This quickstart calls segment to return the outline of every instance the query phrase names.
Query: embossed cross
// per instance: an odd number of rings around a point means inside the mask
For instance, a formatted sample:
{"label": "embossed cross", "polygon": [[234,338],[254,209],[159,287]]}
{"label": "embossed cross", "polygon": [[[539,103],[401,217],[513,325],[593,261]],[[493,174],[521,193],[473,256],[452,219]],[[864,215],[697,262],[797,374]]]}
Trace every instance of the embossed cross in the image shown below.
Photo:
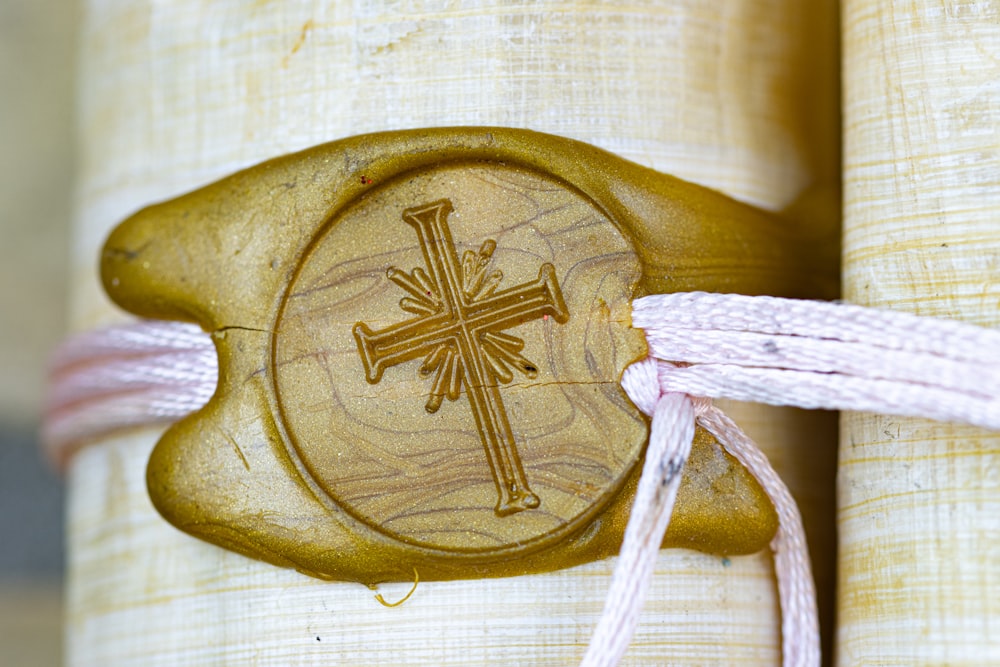
{"label": "embossed cross", "polygon": [[541,265],[537,280],[496,292],[503,276],[500,270],[489,272],[495,241],[486,240],[477,253],[470,250],[459,260],[446,218],[454,208],[448,199],[405,210],[402,219],[416,229],[427,269],[415,268],[410,274],[394,267],[387,271],[388,278],[409,293],[400,302],[400,308],[419,316],[373,333],[365,323],[357,323],[353,330],[369,383],[378,383],[385,369],[424,356],[419,372],[424,376],[436,374],[425,410],[435,413],[445,397],[456,401],[464,385],[499,494],[495,512],[499,517],[538,507],[541,500],[529,488],[498,386],[513,380],[512,367],[530,378],[537,376],[537,368],[520,354],[525,342],[503,331],[530,320],[548,316],[563,324],[570,317],[550,262]]}

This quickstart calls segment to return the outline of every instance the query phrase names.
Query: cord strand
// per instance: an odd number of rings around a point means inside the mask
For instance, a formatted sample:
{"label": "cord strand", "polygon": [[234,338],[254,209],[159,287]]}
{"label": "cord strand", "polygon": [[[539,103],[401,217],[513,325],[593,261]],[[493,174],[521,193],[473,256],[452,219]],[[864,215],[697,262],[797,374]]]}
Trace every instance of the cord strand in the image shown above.
{"label": "cord strand", "polygon": [[[792,497],[757,445],[709,401],[719,398],[812,408],[860,410],[961,422],[1000,430],[1000,331],[954,322],[844,304],[694,292],[648,296],[633,302],[633,326],[645,330],[651,357],[626,369],[621,384],[635,405],[652,419],[645,464],[604,609],[582,664],[591,667],[618,665],[634,633],[657,554],[669,520],[697,421],[758,479],[777,510],[780,527],[772,543],[782,616],[783,661],[786,667],[816,667],[820,659],[815,593],[801,517]],[[54,355],[42,440],[51,460],[63,464],[82,443],[124,428],[173,421],[201,408],[213,396],[219,372],[212,338],[194,325],[148,321],[85,333],[70,339]]]}

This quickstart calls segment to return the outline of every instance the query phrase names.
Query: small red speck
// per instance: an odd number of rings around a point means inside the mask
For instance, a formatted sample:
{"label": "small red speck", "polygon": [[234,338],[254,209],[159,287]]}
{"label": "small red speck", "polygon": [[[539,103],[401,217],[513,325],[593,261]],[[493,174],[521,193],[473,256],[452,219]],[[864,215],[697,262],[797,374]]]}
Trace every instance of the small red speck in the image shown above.
{"label": "small red speck", "polygon": [[364,175],[363,174],[360,178],[360,180],[361,184],[365,185],[373,183],[371,179]]}
{"label": "small red speck", "polygon": [[546,314],[543,315],[543,320],[547,321],[549,318],[550,317]]}

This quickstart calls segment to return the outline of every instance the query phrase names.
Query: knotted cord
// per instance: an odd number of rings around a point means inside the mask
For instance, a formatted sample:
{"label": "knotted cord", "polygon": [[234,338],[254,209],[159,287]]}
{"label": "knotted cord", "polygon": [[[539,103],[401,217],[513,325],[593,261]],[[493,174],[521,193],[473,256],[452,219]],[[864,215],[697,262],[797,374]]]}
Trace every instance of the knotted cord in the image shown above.
{"label": "knotted cord", "polygon": [[[653,566],[669,521],[697,421],[755,476],[776,507],[780,525],[772,544],[782,617],[783,658],[785,666],[814,667],[821,661],[815,595],[800,515],[790,493],[755,444],[710,401],[715,397],[807,408],[859,410],[966,423],[1000,430],[1000,332],[957,322],[834,303],[699,293],[681,293],[640,298],[633,303],[633,326],[645,330],[650,357],[627,368],[621,384],[633,402],[652,419],[646,460],[606,603],[582,665],[589,667],[617,665],[626,651],[637,624]],[[50,457],[61,464],[83,443],[126,427],[176,420],[202,407],[215,391],[219,367],[210,337],[192,324],[149,321],[87,333],[71,339],[55,354],[43,438]]]}
{"label": "knotted cord", "polygon": [[789,491],[756,444],[733,422],[707,399],[664,390],[660,380],[662,370],[675,368],[672,364],[650,358],[627,368],[621,384],[634,404],[651,418],[650,438],[642,474],[603,612],[582,663],[582,667],[613,667],[620,662],[634,633],[656,558],[670,519],[682,470],[690,450],[696,422],[704,428],[756,478],[773,503],[779,518],[778,530],[770,545],[774,556],[781,611],[784,664],[788,667],[817,667],[820,663],[820,642],[815,590],[801,516]]}

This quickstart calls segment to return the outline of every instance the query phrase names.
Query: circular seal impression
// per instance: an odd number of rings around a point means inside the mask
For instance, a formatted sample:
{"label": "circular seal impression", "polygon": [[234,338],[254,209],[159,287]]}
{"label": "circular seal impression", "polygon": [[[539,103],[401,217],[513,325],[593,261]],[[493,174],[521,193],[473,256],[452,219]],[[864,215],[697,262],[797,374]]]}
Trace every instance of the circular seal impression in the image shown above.
{"label": "circular seal impression", "polygon": [[638,461],[647,436],[647,424],[618,385],[624,368],[646,354],[641,332],[630,328],[630,305],[642,272],[632,244],[594,203],[571,186],[547,174],[494,162],[451,163],[396,176],[336,212],[313,240],[283,298],[272,341],[274,391],[289,448],[322,498],[388,539],[439,552],[486,554],[541,547],[585,526],[615,496]]}

